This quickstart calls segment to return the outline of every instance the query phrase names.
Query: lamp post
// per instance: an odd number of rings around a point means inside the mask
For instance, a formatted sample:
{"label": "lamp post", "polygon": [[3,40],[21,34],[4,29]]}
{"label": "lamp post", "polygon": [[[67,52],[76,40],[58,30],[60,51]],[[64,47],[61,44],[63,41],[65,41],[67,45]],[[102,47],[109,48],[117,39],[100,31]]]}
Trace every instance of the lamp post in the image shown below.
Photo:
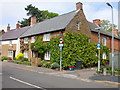
{"label": "lamp post", "polygon": [[111,4],[107,3],[106,4],[111,8],[112,14],[112,43],[111,41],[112,45],[112,77],[114,74],[114,63],[113,59],[114,55],[114,32],[113,19],[113,8]]}

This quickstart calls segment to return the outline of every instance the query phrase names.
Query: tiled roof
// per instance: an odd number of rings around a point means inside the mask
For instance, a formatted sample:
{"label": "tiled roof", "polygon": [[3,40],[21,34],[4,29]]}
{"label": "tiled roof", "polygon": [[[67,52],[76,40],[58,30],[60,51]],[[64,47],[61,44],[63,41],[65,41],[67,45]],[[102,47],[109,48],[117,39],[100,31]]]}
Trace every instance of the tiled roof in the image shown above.
{"label": "tiled roof", "polygon": [[75,10],[73,11],[62,15],[49,19],[45,20],[34,25],[27,31],[20,37],[23,37],[29,36],[45,33],[55,31],[65,29],[65,28],[70,22],[79,10]]}
{"label": "tiled roof", "polygon": [[[90,28],[92,32],[94,32],[98,33],[98,30],[94,29],[97,28],[99,27],[95,24],[91,22],[89,22]],[[112,33],[111,32],[107,32],[107,31],[101,29],[100,32],[100,34],[106,35],[110,37],[112,37]],[[113,36],[117,39],[120,39],[120,36],[115,36],[115,35]]]}
{"label": "tiled roof", "polygon": [[11,40],[19,38],[22,34],[30,28],[30,26],[27,26],[22,28],[10,30],[6,32],[2,35],[2,40]]}

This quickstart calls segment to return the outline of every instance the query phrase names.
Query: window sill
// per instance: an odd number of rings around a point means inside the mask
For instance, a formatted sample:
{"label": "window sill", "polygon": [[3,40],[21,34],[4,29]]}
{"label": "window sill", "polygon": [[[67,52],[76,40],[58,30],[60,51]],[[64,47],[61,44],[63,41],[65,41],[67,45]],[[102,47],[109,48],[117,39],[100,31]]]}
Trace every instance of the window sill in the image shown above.
{"label": "window sill", "polygon": [[42,40],[45,42],[49,42],[51,40]]}

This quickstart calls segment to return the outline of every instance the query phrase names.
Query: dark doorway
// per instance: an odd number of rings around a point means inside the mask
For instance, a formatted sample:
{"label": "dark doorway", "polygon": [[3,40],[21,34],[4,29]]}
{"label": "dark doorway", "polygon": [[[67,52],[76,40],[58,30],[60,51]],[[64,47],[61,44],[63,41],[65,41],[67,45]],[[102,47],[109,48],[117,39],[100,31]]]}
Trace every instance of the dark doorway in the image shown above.
{"label": "dark doorway", "polygon": [[15,58],[16,49],[15,51],[14,49],[13,54],[13,58]]}

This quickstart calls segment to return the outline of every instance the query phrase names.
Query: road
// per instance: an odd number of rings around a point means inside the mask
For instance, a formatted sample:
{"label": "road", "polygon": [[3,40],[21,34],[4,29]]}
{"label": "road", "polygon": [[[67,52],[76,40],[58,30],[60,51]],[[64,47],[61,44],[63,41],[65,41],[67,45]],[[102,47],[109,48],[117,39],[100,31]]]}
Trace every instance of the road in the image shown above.
{"label": "road", "polygon": [[7,66],[3,64],[2,67],[2,88],[39,88],[45,90],[47,90],[47,88],[116,88],[116,86],[111,86],[106,84],[93,82],[87,82],[75,79],[69,78],[58,76],[50,75],[42,73],[35,72],[19,69],[13,67]]}

